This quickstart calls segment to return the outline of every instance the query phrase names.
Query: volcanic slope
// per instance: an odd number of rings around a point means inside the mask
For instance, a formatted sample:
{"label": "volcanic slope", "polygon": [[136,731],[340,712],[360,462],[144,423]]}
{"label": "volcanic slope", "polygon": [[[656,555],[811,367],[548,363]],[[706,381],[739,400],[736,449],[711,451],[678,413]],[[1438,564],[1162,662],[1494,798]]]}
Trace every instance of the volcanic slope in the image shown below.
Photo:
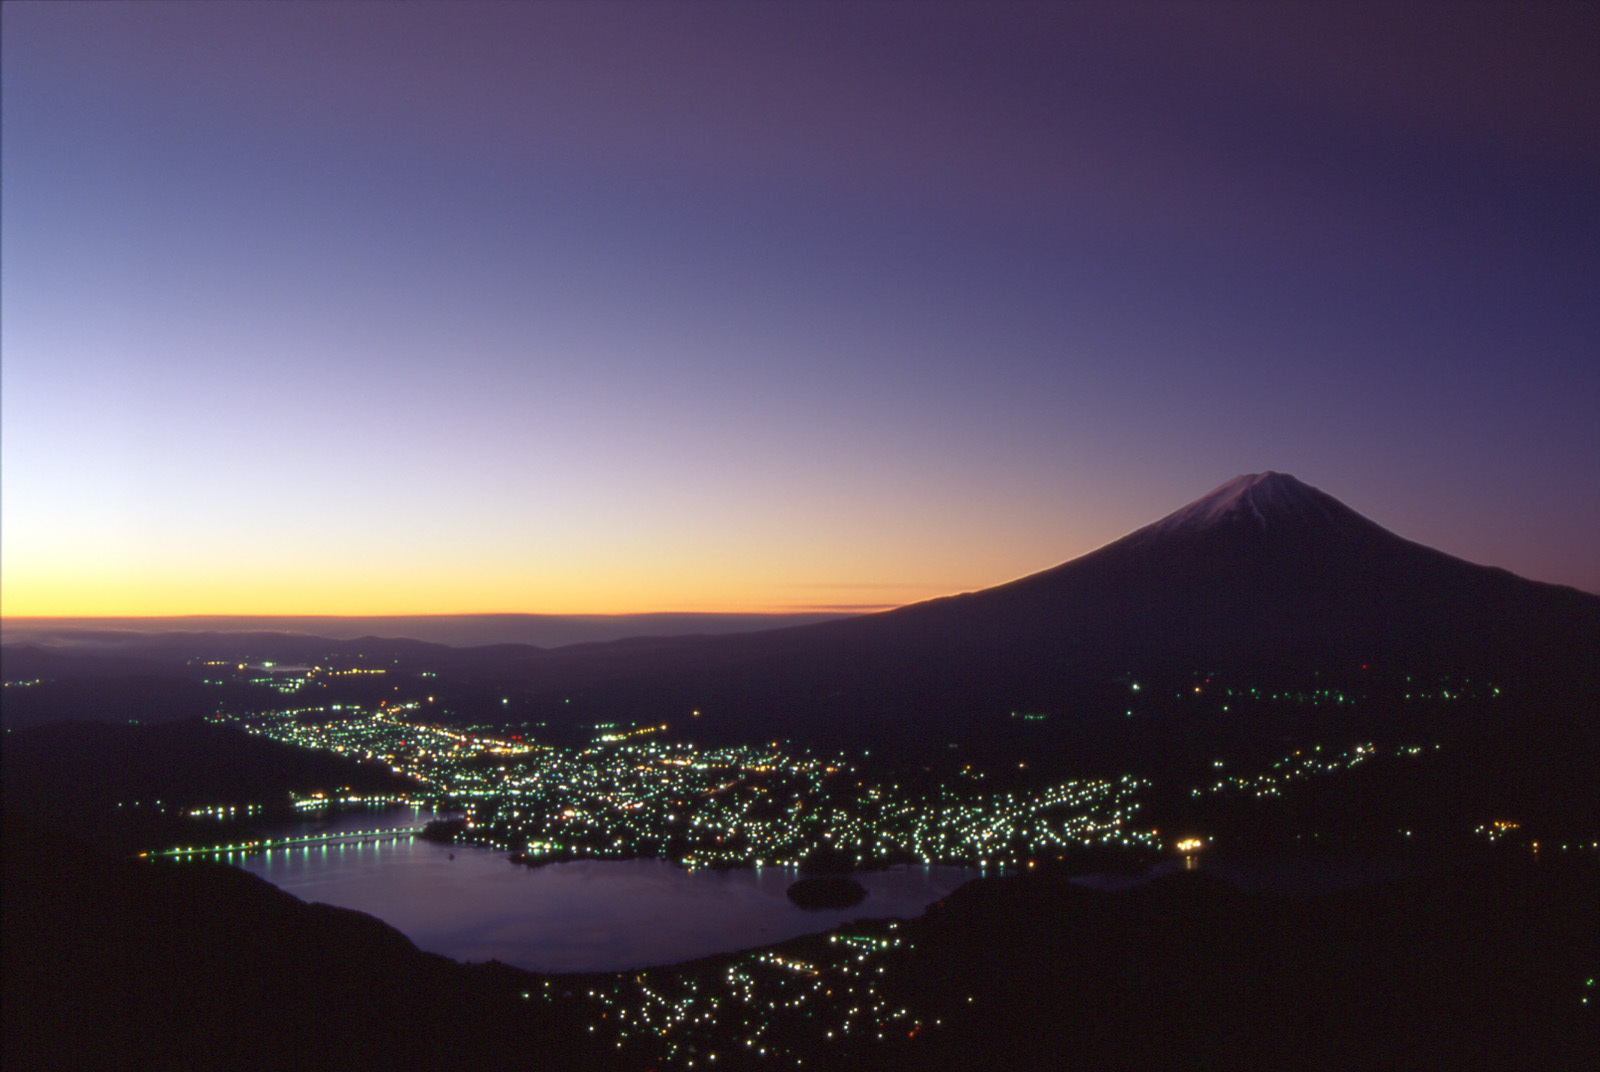
{"label": "volcanic slope", "polygon": [[1503,570],[1474,565],[1396,536],[1322,492],[1286,474],[1268,472],[1238,477],[1191,504],[1086,556],[1005,585],[890,612],[931,631],[963,635],[968,642],[1094,662],[1133,662],[1172,658],[1202,663],[1342,653],[1392,661],[1473,663],[1511,669],[1529,661],[1566,663],[1580,649],[1591,650],[1600,632],[1600,599],[1574,590],[1525,580]]}
{"label": "volcanic slope", "polygon": [[1399,537],[1291,475],[1268,472],[1238,477],[1191,504],[1090,554],[1007,584],[841,621],[737,636],[660,638],[560,649],[480,668],[479,673],[541,698],[546,710],[694,726],[701,736],[808,738],[823,743],[879,743],[962,732],[1029,706],[1060,710],[1101,706],[1112,681],[1127,674],[1219,668],[1378,666],[1420,673],[1451,672],[1504,680],[1547,681],[1583,675],[1600,663],[1600,597],[1463,561]]}

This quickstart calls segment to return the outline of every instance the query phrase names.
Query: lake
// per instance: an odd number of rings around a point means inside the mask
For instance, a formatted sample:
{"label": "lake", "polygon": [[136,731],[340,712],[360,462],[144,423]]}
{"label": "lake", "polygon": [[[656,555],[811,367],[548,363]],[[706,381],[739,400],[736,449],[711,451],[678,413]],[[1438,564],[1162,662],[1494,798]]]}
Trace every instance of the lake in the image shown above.
{"label": "lake", "polygon": [[[979,872],[957,867],[917,866],[855,875],[868,892],[865,901],[848,909],[806,911],[787,900],[786,888],[801,875],[792,867],[729,871],[687,870],[662,860],[574,861],[531,869],[511,864],[504,851],[440,845],[417,839],[313,848],[298,847],[232,858],[231,862],[303,900],[331,904],[371,914],[406,934],[419,948],[465,962],[493,960],[538,972],[618,971],[671,963],[776,943],[800,935],[825,931],[857,918],[912,918]],[[319,831],[417,828],[434,816],[429,812],[406,810],[342,816],[337,822],[314,825]]]}

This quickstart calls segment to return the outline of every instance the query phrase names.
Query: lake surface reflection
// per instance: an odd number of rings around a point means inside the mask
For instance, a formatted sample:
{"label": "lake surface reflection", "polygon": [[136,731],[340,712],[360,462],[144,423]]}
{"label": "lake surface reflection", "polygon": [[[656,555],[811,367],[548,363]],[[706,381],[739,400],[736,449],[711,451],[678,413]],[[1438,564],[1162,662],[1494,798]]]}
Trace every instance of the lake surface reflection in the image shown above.
{"label": "lake surface reflection", "polygon": [[[298,847],[234,859],[234,863],[298,897],[366,912],[394,926],[424,950],[464,961],[496,960],[526,969],[544,972],[629,970],[766,945],[804,934],[820,932],[857,918],[910,918],[978,873],[956,867],[912,867],[856,875],[868,892],[866,900],[848,909],[805,911],[788,902],[785,890],[801,875],[793,869],[772,867],[736,871],[686,870],[658,860],[569,862],[531,869],[510,864],[504,852],[440,845],[418,839],[312,848]],[[363,830],[419,827],[431,813],[406,811],[348,816],[317,830]]]}

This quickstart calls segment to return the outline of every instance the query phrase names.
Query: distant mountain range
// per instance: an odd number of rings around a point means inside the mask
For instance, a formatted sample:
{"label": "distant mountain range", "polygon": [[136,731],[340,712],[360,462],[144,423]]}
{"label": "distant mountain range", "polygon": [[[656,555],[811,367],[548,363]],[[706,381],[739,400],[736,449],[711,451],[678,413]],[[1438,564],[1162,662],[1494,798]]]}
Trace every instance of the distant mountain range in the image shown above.
{"label": "distant mountain range", "polygon": [[639,636],[702,635],[755,631],[839,619],[858,612],[811,611],[790,613],[703,613],[699,612],[592,615],[506,613],[364,616],[240,616],[198,615],[143,618],[7,618],[3,624],[6,644],[33,644],[107,656],[134,649],[149,653],[162,635],[172,638],[220,634],[293,636],[319,642],[398,638],[451,647],[477,647],[510,644],[549,648],[579,643],[600,643]]}

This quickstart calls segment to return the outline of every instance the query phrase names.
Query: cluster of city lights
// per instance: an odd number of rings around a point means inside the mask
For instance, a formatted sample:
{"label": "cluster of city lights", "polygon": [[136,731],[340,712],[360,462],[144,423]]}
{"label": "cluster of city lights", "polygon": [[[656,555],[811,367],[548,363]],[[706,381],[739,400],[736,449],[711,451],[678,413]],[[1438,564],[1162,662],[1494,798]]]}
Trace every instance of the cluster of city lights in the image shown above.
{"label": "cluster of city lights", "polygon": [[346,789],[331,794],[319,791],[308,794],[290,793],[291,805],[298,812],[322,811],[332,807],[347,808],[355,807],[376,810],[401,806],[417,806],[417,799],[408,794],[359,794]]}
{"label": "cluster of city lights", "polygon": [[183,813],[189,818],[225,821],[259,815],[265,811],[264,806],[260,804],[229,805],[219,804],[198,807],[189,809]]}
{"label": "cluster of city lights", "polygon": [[269,688],[285,694],[293,695],[333,679],[382,675],[390,672],[385,668],[371,668],[363,667],[338,669],[322,666],[282,666],[269,660],[256,664],[226,660],[191,660],[191,665],[198,665],[217,672],[218,676],[206,676],[201,680],[209,685],[245,684]]}
{"label": "cluster of city lights", "polygon": [[536,751],[539,747],[436,726],[406,721],[403,716],[417,711],[418,703],[393,705],[381,704],[375,709],[352,704],[337,704],[242,716],[217,715],[217,721],[238,721],[249,731],[305,748],[330,751],[353,759],[382,761],[396,773],[404,774],[435,787],[435,796],[459,784],[470,794],[477,788],[472,776],[461,768],[463,759],[485,755],[507,756]]}
{"label": "cluster of city lights", "polygon": [[981,772],[965,771],[951,779],[923,782],[871,781],[842,757],[823,758],[776,744],[709,749],[663,740],[640,740],[661,727],[620,731],[610,726],[587,748],[565,748],[528,744],[408,721],[412,707],[401,705],[331,719],[326,708],[309,720],[292,711],[246,719],[251,730],[302,746],[327,749],[358,759],[378,760],[426,785],[433,806],[470,815],[472,841],[526,854],[529,862],[575,855],[622,858],[653,856],[692,866],[795,866],[818,849],[852,867],[908,862],[1004,867],[1088,844],[1157,845],[1156,835],[1135,826],[1139,778],[1089,779],[1012,791],[989,789]]}
{"label": "cluster of city lights", "polygon": [[1559,853],[1600,854],[1600,840],[1585,842],[1561,842],[1532,839],[1517,821],[1501,819],[1477,825],[1473,830],[1473,835],[1487,842],[1513,846],[1519,849],[1526,848],[1537,856],[1542,850]]}
{"label": "cluster of city lights", "polygon": [[805,1067],[805,1053],[825,1051],[834,1057],[867,1051],[881,1042],[916,1038],[930,1024],[938,1024],[884,997],[882,979],[905,946],[891,924],[858,923],[826,937],[820,936],[699,966],[648,969],[575,986],[568,980],[548,978],[523,997],[567,1008],[590,1034],[605,1034],[626,1055],[637,1055],[643,1067],[716,1068],[719,1061],[758,1059],[775,1067]]}
{"label": "cluster of city lights", "polygon": [[[1347,771],[1381,756],[1418,756],[1439,750],[1441,746],[1407,745],[1385,750],[1370,743],[1362,743],[1340,751],[1330,750],[1325,754],[1321,744],[1298,750],[1274,763],[1268,771],[1247,775],[1229,775],[1207,786],[1190,788],[1190,796],[1217,795],[1237,795],[1261,798],[1282,796],[1285,788],[1291,783],[1315,776]],[[1215,766],[1223,766],[1222,761],[1216,761]]]}
{"label": "cluster of city lights", "polygon": [[[1397,699],[1409,702],[1447,702],[1491,699],[1501,695],[1501,690],[1490,683],[1445,675],[1427,682],[1406,674],[1403,685],[1394,688],[1296,687],[1231,684],[1214,674],[1196,674],[1185,684],[1176,687],[1171,694],[1173,699],[1183,701],[1211,699],[1221,701],[1221,710],[1227,712],[1233,704],[1267,704],[1346,709],[1373,702],[1389,702]],[[1130,682],[1130,694],[1140,694],[1143,688],[1139,682]],[[1152,691],[1145,687],[1145,699]]]}
{"label": "cluster of city lights", "polygon": [[1520,829],[1520,823],[1508,820],[1497,820],[1490,823],[1478,825],[1474,830],[1475,835],[1482,837],[1491,842],[1500,840],[1510,836],[1514,836],[1516,831]]}

